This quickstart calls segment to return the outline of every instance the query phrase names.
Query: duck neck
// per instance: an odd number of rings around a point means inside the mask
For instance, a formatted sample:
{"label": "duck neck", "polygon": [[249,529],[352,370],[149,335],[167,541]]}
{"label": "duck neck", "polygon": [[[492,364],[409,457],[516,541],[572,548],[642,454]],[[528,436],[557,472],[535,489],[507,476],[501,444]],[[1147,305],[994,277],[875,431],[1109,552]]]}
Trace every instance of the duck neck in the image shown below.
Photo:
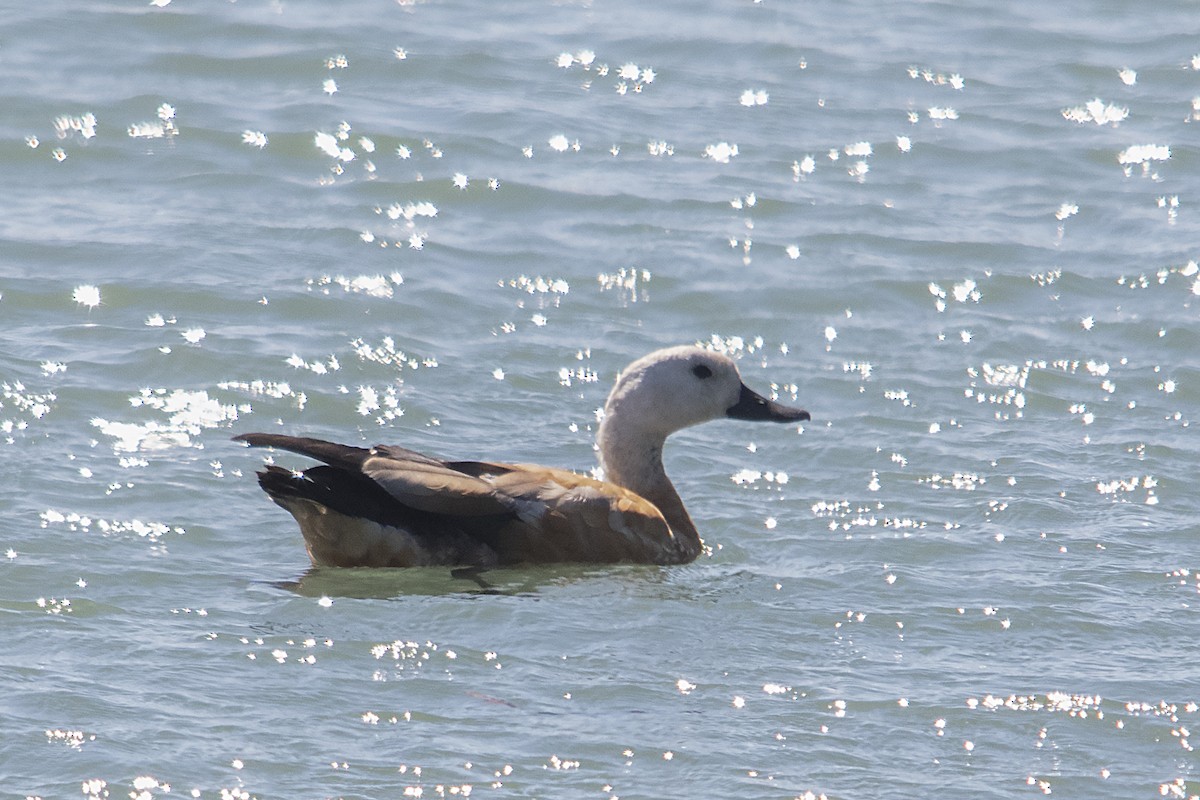
{"label": "duck neck", "polygon": [[698,556],[703,547],[702,540],[681,499],[665,472],[662,455],[665,438],[659,434],[629,430],[613,423],[611,414],[602,423],[598,437],[605,479],[637,494],[655,505],[662,514],[671,530],[681,563],[690,562]]}

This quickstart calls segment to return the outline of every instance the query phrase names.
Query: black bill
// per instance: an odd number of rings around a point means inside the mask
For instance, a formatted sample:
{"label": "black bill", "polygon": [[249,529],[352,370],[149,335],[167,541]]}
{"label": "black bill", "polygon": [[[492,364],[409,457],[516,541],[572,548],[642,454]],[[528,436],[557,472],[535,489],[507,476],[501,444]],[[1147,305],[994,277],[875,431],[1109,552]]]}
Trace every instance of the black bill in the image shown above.
{"label": "black bill", "polygon": [[738,401],[735,405],[727,409],[726,415],[731,418],[740,420],[786,422],[810,420],[810,414],[805,410],[789,407],[770,400],[762,396],[743,384]]}

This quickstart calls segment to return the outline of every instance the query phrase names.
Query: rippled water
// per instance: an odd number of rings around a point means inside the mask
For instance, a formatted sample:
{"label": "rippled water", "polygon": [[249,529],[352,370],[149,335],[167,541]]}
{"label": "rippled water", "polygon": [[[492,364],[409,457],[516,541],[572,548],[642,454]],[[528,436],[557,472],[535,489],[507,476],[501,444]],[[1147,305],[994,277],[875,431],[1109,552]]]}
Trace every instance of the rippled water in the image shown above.
{"label": "rippled water", "polygon": [[[11,9],[2,34],[0,274],[0,457],[6,480],[0,566],[2,791],[16,797],[699,797],[1186,797],[1200,794],[1189,730],[1200,724],[1195,416],[1200,388],[1197,187],[1200,49],[1194,3],[779,3],[188,3],[30,4]],[[251,429],[400,444],[448,457],[524,460],[589,469],[596,413],[618,369],[655,346],[702,341],[738,357],[747,380],[813,412],[803,429],[717,423],[673,438],[667,464],[714,554],[684,568],[558,568],[488,572],[488,589],[439,571],[310,571],[294,522],[262,496],[251,475],[263,457],[228,440]]]}

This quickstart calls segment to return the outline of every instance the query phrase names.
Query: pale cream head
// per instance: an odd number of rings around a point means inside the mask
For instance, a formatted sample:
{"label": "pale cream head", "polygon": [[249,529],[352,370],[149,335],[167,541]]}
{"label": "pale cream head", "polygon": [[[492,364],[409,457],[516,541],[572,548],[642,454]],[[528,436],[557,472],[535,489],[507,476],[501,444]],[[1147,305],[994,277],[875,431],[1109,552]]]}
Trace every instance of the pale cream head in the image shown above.
{"label": "pale cream head", "polygon": [[694,346],[678,346],[656,351],[635,361],[623,371],[608,398],[605,408],[605,424],[619,420],[623,429],[661,438],[686,427],[725,417],[750,420],[789,421],[809,419],[807,412],[786,407],[765,399],[744,385],[735,362],[725,355]]}

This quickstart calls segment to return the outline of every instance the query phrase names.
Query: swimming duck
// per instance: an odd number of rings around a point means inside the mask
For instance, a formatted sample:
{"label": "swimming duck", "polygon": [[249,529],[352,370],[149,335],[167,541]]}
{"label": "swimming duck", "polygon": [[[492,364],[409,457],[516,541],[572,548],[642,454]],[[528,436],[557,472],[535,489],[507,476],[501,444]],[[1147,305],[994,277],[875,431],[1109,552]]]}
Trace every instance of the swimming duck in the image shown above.
{"label": "swimming duck", "polygon": [[321,440],[266,433],[246,433],[234,440],[298,453],[323,463],[299,473],[270,464],[257,476],[266,495],[296,518],[313,565],[346,567],[479,566],[556,562],[681,564],[693,561],[703,549],[702,539],[663,467],[662,453],[666,437],[680,429],[722,417],[754,421],[795,422],[810,419],[808,412],[771,401],[744,385],[734,362],[724,355],[691,345],[658,350],[630,364],[620,375],[607,400],[597,438],[605,481],[561,469],[534,465],[468,461],[445,461],[396,446],[355,447]]}

